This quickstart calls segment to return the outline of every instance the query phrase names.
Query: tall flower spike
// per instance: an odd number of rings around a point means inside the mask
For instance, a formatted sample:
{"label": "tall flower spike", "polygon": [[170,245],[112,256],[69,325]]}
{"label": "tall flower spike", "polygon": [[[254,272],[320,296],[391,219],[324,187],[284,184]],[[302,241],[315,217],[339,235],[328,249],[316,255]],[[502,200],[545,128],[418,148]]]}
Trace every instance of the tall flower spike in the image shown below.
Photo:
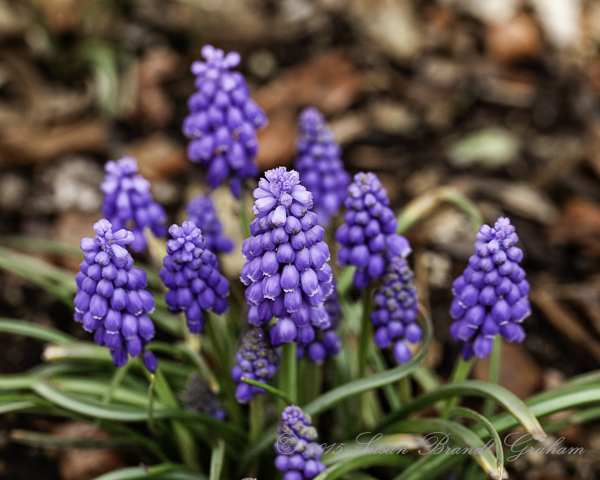
{"label": "tall flower spike", "polygon": [[371,321],[376,329],[374,337],[375,343],[382,349],[392,346],[394,358],[399,365],[408,362],[411,357],[411,351],[406,342],[415,344],[421,340],[422,330],[416,322],[418,310],[418,298],[414,281],[414,276],[406,260],[400,257],[394,257],[387,265],[381,284],[374,294],[374,308],[371,314]]}
{"label": "tall flower spike", "polygon": [[211,391],[206,380],[200,377],[197,372],[192,372],[188,379],[184,392],[183,398],[185,409],[203,413],[212,417],[218,420],[224,420],[226,416],[225,412],[221,407],[217,395]]}
{"label": "tall flower spike", "polygon": [[238,384],[236,391],[236,398],[241,403],[245,403],[252,399],[257,393],[266,393],[263,389],[253,386],[241,381],[242,377],[261,382],[266,384],[268,380],[274,376],[277,370],[278,360],[278,356],[275,350],[271,344],[268,337],[262,328],[258,327],[251,329],[244,337],[241,345],[236,355],[236,364],[231,371],[232,377]]}
{"label": "tall flower spike", "polygon": [[469,264],[461,275],[453,283],[454,298],[449,312],[455,321],[449,328],[454,339],[463,342],[462,355],[465,360],[469,359],[474,355],[479,358],[486,358],[492,350],[494,337],[499,333],[509,342],[522,342],[526,335],[521,322],[531,314],[528,296],[530,286],[525,277],[525,272],[519,265],[523,257],[523,251],[514,245],[518,242],[518,237],[508,218],[501,216],[493,226],[483,225],[477,234],[474,248],[475,252],[469,259]]}
{"label": "tall flower spike", "polygon": [[280,471],[285,472],[284,480],[297,480],[312,479],[327,468],[320,460],[323,450],[316,442],[317,436],[316,430],[312,425],[311,417],[298,407],[292,404],[284,409],[278,429],[278,438],[274,446],[278,455],[275,459],[275,467]]}
{"label": "tall flower spike", "polygon": [[295,341],[302,345],[307,345],[314,339],[315,329],[329,329],[330,321],[324,302],[333,290],[333,274],[328,261],[330,257],[327,244],[323,242],[324,230],[317,222],[317,215],[311,211],[313,205],[312,194],[300,184],[298,173],[281,167],[266,172],[253,193],[255,200],[253,211],[257,218],[250,223],[251,236],[244,241],[241,251],[247,260],[241,271],[241,280],[246,286],[246,301],[251,305],[248,316],[249,322],[254,325],[261,325],[275,317],[279,319],[269,332],[274,346]]}
{"label": "tall flower spike", "polygon": [[140,252],[146,249],[146,240],[142,230],[147,227],[151,229],[156,236],[163,238],[166,234],[166,228],[164,224],[166,220],[166,215],[163,207],[154,201],[150,189],[150,183],[138,173],[137,161],[131,157],[124,157],[117,161],[108,161],[105,166],[106,175],[100,187],[104,194],[104,198],[102,206],[102,211],[105,216],[112,224],[115,231],[126,228],[133,232],[134,240],[129,246],[133,251]]}
{"label": "tall flower spike", "polygon": [[386,262],[395,257],[407,257],[411,251],[408,241],[402,236],[395,233],[397,226],[397,221],[393,212],[389,207],[389,200],[386,191],[375,174],[371,173],[359,173],[354,176],[354,182],[348,186],[344,205],[348,209],[344,217],[345,223],[336,230],[336,239],[342,246],[338,252],[338,261],[343,266],[353,265],[357,267],[354,277],[354,283],[357,288],[362,289],[366,288],[372,280],[381,278],[384,273]]}
{"label": "tall flower spike", "polygon": [[211,310],[218,314],[224,313],[228,308],[229,281],[220,273],[216,255],[207,249],[205,241],[200,231],[192,221],[184,221],[181,227],[174,224],[168,229],[172,239],[167,241],[167,254],[163,261],[163,266],[158,275],[169,290],[166,295],[165,300],[170,311],[175,314],[184,311],[190,332],[196,334],[201,333],[204,325],[202,310]]}
{"label": "tall flower spike", "polygon": [[313,195],[314,211],[318,216],[320,225],[326,226],[331,218],[338,213],[344,199],[344,191],[350,182],[350,175],[345,171],[343,163],[340,157],[341,149],[335,141],[332,131],[326,126],[324,117],[319,111],[311,107],[303,110],[299,118],[299,129],[300,137],[297,143],[297,157],[293,167],[299,172],[302,183]]}
{"label": "tall flower spike", "polygon": [[338,300],[338,293],[335,287],[336,283],[334,279],[333,284],[334,288],[331,294],[325,301],[325,307],[330,317],[331,325],[329,329],[316,331],[314,340],[306,346],[299,346],[297,349],[297,358],[300,359],[306,356],[315,363],[322,364],[326,358],[335,356],[341,351],[342,345],[340,337],[335,331],[339,324],[340,318],[340,306]]}
{"label": "tall flower spike", "polygon": [[208,196],[197,195],[187,204],[186,209],[188,220],[193,221],[202,232],[208,248],[211,252],[216,253],[222,252],[227,253],[232,251],[233,247],[233,241],[222,233],[222,225],[215,210],[212,198]]}
{"label": "tall flower spike", "polygon": [[111,223],[103,218],[92,226],[97,235],[93,238],[86,237],[81,240],[81,248],[84,252],[84,259],[76,276],[77,292],[74,302],[75,306],[74,320],[82,324],[85,331],[94,332],[94,341],[102,346],[106,345],[111,352],[115,365],[122,366],[128,362],[128,355],[136,357],[141,355],[146,368],[152,372],[156,370],[157,362],[153,353],[144,349],[155,334],[155,328],[147,314],[154,312],[154,300],[151,292],[143,288],[147,285],[146,274],[143,270],[132,267],[133,259],[125,247],[134,241],[133,233],[123,229],[113,232]]}
{"label": "tall flower spike", "polygon": [[188,106],[191,112],[183,123],[183,132],[191,141],[188,146],[188,156],[191,161],[202,164],[208,168],[207,181],[214,189],[228,178],[232,193],[237,199],[241,196],[242,179],[259,176],[255,160],[258,149],[256,130],[265,126],[267,122],[266,115],[250,97],[250,91],[241,72],[229,71],[240,63],[240,55],[236,52],[231,52],[225,55],[223,51],[206,44],[201,50],[205,61],[195,61],[191,67],[192,73],[196,76],[195,85],[198,90],[188,99]]}

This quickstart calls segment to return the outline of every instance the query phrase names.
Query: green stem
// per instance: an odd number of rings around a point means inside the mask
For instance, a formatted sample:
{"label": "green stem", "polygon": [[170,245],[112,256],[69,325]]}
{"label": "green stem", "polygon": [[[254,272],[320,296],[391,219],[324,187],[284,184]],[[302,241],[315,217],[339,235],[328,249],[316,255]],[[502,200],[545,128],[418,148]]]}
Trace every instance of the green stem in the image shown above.
{"label": "green stem", "polygon": [[307,404],[317,398],[322,389],[323,366],[318,364],[317,364],[308,358],[304,358],[302,362],[304,365],[304,376],[302,376],[302,383],[305,387],[303,390],[304,394],[303,399],[303,404]]}
{"label": "green stem", "polygon": [[250,402],[250,416],[249,423],[250,421],[249,442],[251,443],[255,441],[262,435],[264,428],[264,395],[259,394],[254,396]]}
{"label": "green stem", "polygon": [[240,380],[250,385],[255,386],[264,390],[282,399],[287,405],[291,405],[294,403],[284,392],[269,385],[258,381],[249,379],[244,377]]}
{"label": "green stem", "polygon": [[110,383],[108,389],[103,397],[102,402],[105,404],[110,404],[115,394],[119,388],[128,371],[131,366],[137,359],[133,358],[126,364],[122,367],[117,367],[114,373]]}
{"label": "green stem", "polygon": [[[465,361],[460,354],[455,365],[453,373],[449,383],[454,383],[461,382],[467,378],[469,374],[473,361],[472,359]],[[447,418],[451,411],[456,405],[459,399],[458,397],[453,397],[447,401],[442,413],[442,418]]]}
{"label": "green stem", "polygon": [[364,292],[363,310],[358,355],[358,378],[363,378],[366,368],[369,348],[371,344],[372,324],[370,319],[370,315],[372,307],[372,287],[368,287]]}
{"label": "green stem", "polygon": [[[489,382],[492,383],[497,384],[499,379],[499,374],[501,358],[502,340],[501,335],[496,335],[494,339],[494,343],[490,359]],[[484,416],[489,418],[493,415],[494,411],[494,403],[492,399],[487,399],[484,404]]]}
{"label": "green stem", "polygon": [[282,348],[280,384],[281,388],[287,395],[294,404],[297,402],[297,366],[298,362],[296,356],[296,343],[294,342],[284,344]]}
{"label": "green stem", "polygon": [[246,238],[250,237],[251,236],[250,229],[249,224],[250,226],[250,222],[247,211],[246,212],[245,204],[243,199],[243,195],[240,196],[240,201],[239,205],[240,209],[240,214],[242,226],[243,231]]}
{"label": "green stem", "polygon": [[411,401],[412,395],[412,390],[410,381],[410,377],[405,377],[399,381],[399,385],[398,387],[400,399],[403,405]]}
{"label": "green stem", "polygon": [[156,436],[158,432],[154,419],[154,395],[155,379],[155,375],[151,373],[150,378],[150,382],[148,390],[148,419],[147,423],[150,431]]}

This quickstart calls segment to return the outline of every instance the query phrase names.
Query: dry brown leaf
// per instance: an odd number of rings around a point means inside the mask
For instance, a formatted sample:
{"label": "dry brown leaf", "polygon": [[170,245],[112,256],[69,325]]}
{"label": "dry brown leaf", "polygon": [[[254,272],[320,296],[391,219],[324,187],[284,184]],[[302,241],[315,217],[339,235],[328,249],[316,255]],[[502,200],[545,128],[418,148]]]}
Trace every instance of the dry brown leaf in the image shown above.
{"label": "dry brown leaf", "polygon": [[138,162],[140,173],[146,178],[151,181],[153,180],[167,178],[178,174],[186,170],[190,165],[187,156],[186,150],[178,143],[170,137],[163,133],[159,132],[139,140],[134,141],[129,144],[126,149],[126,154],[136,158]]}
{"label": "dry brown leaf", "polygon": [[491,54],[498,60],[502,62],[513,62],[534,57],[539,54],[542,46],[539,30],[528,14],[520,13],[508,21],[500,24],[492,24],[488,26],[486,37],[486,42]]}
{"label": "dry brown leaf", "polygon": [[291,109],[278,109],[269,114],[268,113],[269,123],[266,128],[257,132],[259,145],[259,149],[256,161],[259,168],[266,170],[280,166],[287,166],[291,164],[294,154],[297,135],[296,118]]}
{"label": "dry brown leaf", "polygon": [[0,137],[0,167],[6,167],[44,162],[63,154],[81,151],[98,152],[104,149],[108,136],[108,129],[106,124],[99,120],[89,120],[52,127],[46,127],[30,125],[19,125],[5,130]]}
{"label": "dry brown leaf", "polygon": [[544,314],[547,320],[572,343],[585,350],[600,364],[600,342],[592,337],[576,318],[578,316],[567,307],[558,303],[544,288],[536,288],[531,290],[530,294],[530,298]]}
{"label": "dry brown leaf", "polygon": [[600,257],[600,205],[594,202],[584,199],[575,197],[568,200],[564,206],[559,216],[554,224],[549,230],[549,239],[551,243],[558,244],[576,244],[580,245],[586,254],[595,257]]}

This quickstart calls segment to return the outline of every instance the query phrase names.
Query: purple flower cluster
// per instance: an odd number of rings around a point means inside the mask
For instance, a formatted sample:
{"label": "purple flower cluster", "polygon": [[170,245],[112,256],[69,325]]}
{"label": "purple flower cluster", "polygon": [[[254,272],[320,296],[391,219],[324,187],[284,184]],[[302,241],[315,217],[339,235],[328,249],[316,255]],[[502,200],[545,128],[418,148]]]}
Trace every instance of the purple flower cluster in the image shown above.
{"label": "purple flower cluster", "polygon": [[275,467],[280,471],[285,472],[282,480],[298,480],[311,479],[326,469],[325,464],[320,461],[323,451],[321,447],[314,442],[317,438],[317,431],[312,425],[311,417],[294,404],[284,409],[278,429],[279,436],[274,446],[278,455],[275,460]]}
{"label": "purple flower cluster", "polygon": [[199,373],[193,372],[189,377],[185,388],[183,398],[185,409],[202,413],[210,416],[218,420],[224,420],[226,416],[225,412],[220,406],[217,395],[211,391],[206,380],[200,377]]}
{"label": "purple flower cluster", "polygon": [[344,166],[340,157],[341,149],[335,141],[332,131],[326,126],[324,116],[314,108],[305,108],[299,118],[299,127],[300,137],[297,143],[297,157],[293,167],[299,172],[302,183],[313,195],[314,211],[318,216],[320,225],[326,226],[329,222],[330,218],[338,213],[345,196],[344,192],[350,181],[350,175],[344,170]]}
{"label": "purple flower cluster", "polygon": [[163,261],[163,266],[158,275],[169,290],[166,295],[165,300],[170,311],[175,314],[184,311],[190,333],[200,334],[204,325],[202,310],[211,310],[218,314],[224,313],[228,308],[229,281],[219,272],[218,261],[216,255],[206,248],[206,243],[200,231],[192,221],[184,221],[182,226],[172,225],[169,229],[172,238],[166,242],[167,254]]}
{"label": "purple flower cluster", "polygon": [[244,337],[241,345],[236,355],[236,364],[231,370],[232,377],[238,384],[236,391],[236,398],[241,403],[245,403],[252,399],[257,393],[266,393],[263,389],[253,386],[241,381],[242,377],[261,382],[266,384],[268,380],[274,376],[277,370],[278,360],[278,356],[276,352],[263,329],[259,327],[254,327]]}
{"label": "purple flower cluster", "polygon": [[386,262],[395,257],[406,257],[411,251],[408,241],[402,236],[396,234],[397,222],[393,212],[389,207],[389,200],[386,191],[374,173],[359,173],[354,176],[354,182],[349,185],[346,191],[347,195],[344,201],[344,206],[348,209],[344,217],[345,223],[336,230],[336,239],[342,246],[338,252],[338,261],[343,266],[353,265],[357,267],[354,277],[354,283],[357,288],[362,289],[366,288],[372,280],[381,278],[385,270]]}
{"label": "purple flower cluster", "polygon": [[191,113],[184,121],[183,132],[191,141],[188,146],[188,155],[191,161],[204,164],[208,168],[207,181],[212,187],[216,187],[228,178],[232,192],[236,199],[240,197],[243,178],[258,176],[258,170],[254,160],[258,150],[256,130],[265,126],[267,122],[265,114],[250,97],[250,92],[242,73],[229,70],[238,65],[241,59],[237,52],[231,52],[225,55],[223,51],[206,44],[202,49],[202,54],[206,61],[197,61],[192,64],[191,71],[196,76],[195,85],[198,91],[189,98],[188,105]]}
{"label": "purple flower cluster", "polygon": [[117,161],[108,161],[105,166],[106,175],[100,187],[104,194],[102,209],[104,216],[112,223],[114,231],[126,228],[134,234],[134,240],[129,246],[134,252],[142,252],[146,247],[146,240],[142,230],[147,227],[151,229],[156,236],[163,237],[167,234],[165,225],[166,215],[163,207],[154,201],[150,189],[150,183],[138,173],[137,161],[131,157],[124,157]]}
{"label": "purple flower cluster", "polygon": [[520,323],[531,314],[528,296],[530,286],[525,277],[525,272],[519,265],[523,257],[523,251],[514,245],[519,241],[515,229],[507,217],[499,217],[493,228],[484,224],[476,235],[475,252],[469,259],[469,264],[461,275],[453,283],[454,299],[451,306],[450,313],[455,322],[449,327],[454,340],[463,341],[462,356],[466,360],[474,355],[479,358],[486,358],[492,352],[494,335],[501,334],[508,342],[522,342],[525,337],[525,332]]}
{"label": "purple flower cluster", "polygon": [[325,302],[325,307],[330,317],[331,323],[330,329],[322,330],[317,330],[314,340],[309,344],[305,346],[298,346],[297,351],[297,358],[300,359],[306,356],[312,361],[318,364],[322,364],[326,358],[336,356],[341,350],[342,345],[340,337],[335,331],[339,323],[340,315],[340,306],[338,300],[338,294],[335,288],[335,279],[334,282],[334,289]]}
{"label": "purple flower cluster", "polygon": [[215,210],[213,201],[210,196],[197,195],[187,204],[186,209],[188,220],[193,221],[202,232],[208,249],[214,253],[222,252],[227,253],[231,252],[234,246],[233,241],[222,233],[223,228]]}
{"label": "purple flower cluster", "polygon": [[94,341],[101,346],[106,345],[111,352],[115,365],[122,366],[128,362],[128,355],[136,357],[143,353],[143,362],[148,370],[156,371],[157,361],[152,351],[145,351],[145,347],[155,334],[155,328],[147,314],[154,312],[154,300],[151,292],[143,289],[147,283],[146,274],[143,270],[132,267],[133,259],[124,246],[134,242],[133,233],[123,229],[113,232],[111,223],[105,218],[94,224],[93,228],[97,235],[93,238],[86,237],[81,240],[81,248],[84,252],[84,259],[76,276],[77,292],[74,302],[75,306],[75,321],[82,323],[85,331],[94,332]]}
{"label": "purple flower cluster", "polygon": [[328,261],[330,257],[328,246],[323,242],[324,230],[317,222],[317,215],[311,211],[313,205],[312,194],[300,185],[299,174],[294,171],[288,172],[284,166],[267,172],[253,193],[256,200],[253,209],[256,219],[250,223],[251,236],[245,240],[242,247],[242,252],[246,260],[241,273],[241,280],[246,286],[246,299],[250,307],[248,318],[253,325],[261,325],[275,317],[279,319],[269,332],[274,346],[295,341],[301,345],[307,345],[313,341],[315,334],[314,328],[323,330],[330,327],[330,319],[324,303],[333,290],[333,273]]}
{"label": "purple flower cluster", "polygon": [[406,260],[400,257],[394,257],[387,265],[381,284],[374,294],[374,308],[371,314],[371,320],[376,329],[374,337],[375,342],[382,350],[393,344],[393,354],[398,365],[408,362],[411,357],[411,351],[406,342],[417,343],[421,340],[422,330],[416,322],[418,310],[418,299],[413,274]]}

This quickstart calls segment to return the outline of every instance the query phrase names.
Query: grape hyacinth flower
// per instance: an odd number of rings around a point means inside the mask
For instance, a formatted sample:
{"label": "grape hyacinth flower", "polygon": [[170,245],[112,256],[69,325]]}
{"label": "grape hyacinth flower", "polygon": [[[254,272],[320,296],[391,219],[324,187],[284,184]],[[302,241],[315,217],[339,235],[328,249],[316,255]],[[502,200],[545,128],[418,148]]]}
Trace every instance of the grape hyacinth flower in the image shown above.
{"label": "grape hyacinth flower", "polygon": [[259,175],[255,160],[258,149],[256,130],[265,126],[267,122],[266,115],[250,97],[250,91],[242,73],[229,70],[238,65],[241,59],[237,52],[231,52],[225,55],[223,51],[210,45],[206,45],[201,49],[205,61],[197,61],[192,64],[191,71],[196,76],[195,83],[197,90],[188,100],[188,106],[191,112],[184,121],[183,132],[191,141],[188,146],[188,157],[192,162],[204,164],[208,169],[207,182],[214,188],[229,178],[230,189],[236,198],[240,198],[242,182],[245,178],[254,178]]}
{"label": "grape hyacinth flower", "polygon": [[147,314],[154,312],[154,301],[152,293],[144,289],[147,283],[146,274],[143,270],[133,267],[133,258],[124,246],[134,242],[134,234],[124,229],[113,232],[111,223],[107,219],[102,219],[92,226],[97,235],[93,238],[86,237],[81,240],[81,248],[84,252],[84,259],[76,276],[77,292],[74,300],[75,308],[74,320],[82,324],[85,331],[94,332],[94,341],[101,346],[106,345],[110,351],[115,365],[122,366],[128,362],[128,354],[134,357],[141,355],[147,369],[153,372],[157,369],[157,361],[153,353],[144,349],[155,334],[155,327]]}
{"label": "grape hyacinth flower", "polygon": [[300,137],[297,143],[297,157],[293,166],[299,173],[302,184],[313,194],[314,212],[318,215],[319,223],[325,227],[331,218],[338,213],[345,196],[344,192],[350,181],[350,175],[345,171],[343,163],[340,157],[341,149],[335,141],[333,133],[326,125],[324,117],[317,109],[310,107],[303,110],[299,118],[299,129]]}
{"label": "grape hyacinth flower", "polygon": [[100,187],[104,194],[104,198],[102,206],[102,211],[105,217],[112,225],[115,231],[125,228],[133,232],[134,240],[129,246],[134,252],[142,252],[146,247],[146,240],[142,230],[148,226],[157,237],[164,237],[166,233],[166,228],[164,224],[166,220],[166,215],[163,207],[154,201],[150,189],[150,183],[138,173],[138,167],[137,162],[134,158],[126,156],[117,161],[108,161],[105,166],[106,175]]}
{"label": "grape hyacinth flower", "polygon": [[411,357],[411,351],[406,342],[417,344],[422,339],[422,330],[416,322],[418,310],[418,297],[414,281],[414,276],[406,260],[400,257],[395,257],[387,265],[381,284],[374,293],[373,301],[374,307],[370,317],[375,329],[374,342],[382,349],[388,348],[391,344],[395,361],[399,364],[407,363]]}
{"label": "grape hyacinth flower", "polygon": [[220,406],[217,395],[211,391],[206,380],[201,377],[197,372],[192,372],[188,379],[184,392],[183,398],[185,409],[202,413],[210,416],[218,420],[224,420],[226,416],[225,412]]}
{"label": "grape hyacinth flower", "polygon": [[359,289],[365,289],[373,279],[380,279],[384,273],[386,263],[395,257],[406,257],[412,252],[408,242],[403,236],[396,234],[397,222],[393,212],[389,207],[389,200],[386,191],[375,174],[369,172],[355,174],[353,182],[347,188],[344,204],[348,210],[344,217],[345,223],[336,230],[336,239],[341,245],[338,255],[338,260],[341,266],[353,265],[357,267],[354,277],[354,285]]}
{"label": "grape hyacinth flower", "polygon": [[317,215],[311,211],[313,205],[312,194],[299,184],[299,173],[280,167],[266,172],[253,193],[255,200],[253,211],[257,218],[250,223],[251,236],[245,240],[241,249],[246,260],[241,273],[241,280],[247,286],[246,299],[250,307],[248,318],[250,323],[259,326],[275,317],[279,319],[270,331],[271,341],[274,346],[296,341],[300,345],[306,345],[313,341],[316,329],[329,329],[330,319],[324,303],[333,290],[333,273],[328,261],[330,257],[328,245],[323,241],[324,229],[317,222]]}
{"label": "grape hyacinth flower", "polygon": [[278,429],[278,438],[274,446],[278,455],[275,459],[275,466],[279,471],[284,472],[283,480],[298,480],[311,479],[326,469],[325,464],[319,460],[323,453],[323,448],[316,444],[317,434],[316,430],[312,425],[311,417],[300,408],[292,404],[284,409]]}
{"label": "grape hyacinth flower", "polygon": [[268,337],[262,328],[256,327],[250,330],[244,337],[241,345],[236,355],[236,364],[231,370],[232,377],[238,384],[236,391],[236,397],[239,403],[246,403],[250,400],[258,393],[266,393],[263,389],[253,386],[241,381],[242,376],[243,377],[266,384],[268,380],[274,376],[277,370],[278,361],[278,357],[277,353],[271,344]]}
{"label": "grape hyacinth flower", "polygon": [[340,306],[338,300],[338,293],[335,287],[335,279],[333,282],[334,288],[331,294],[325,302],[325,307],[330,317],[331,325],[327,330],[316,330],[315,338],[312,342],[305,346],[299,346],[297,349],[297,358],[300,359],[306,356],[315,363],[322,364],[326,358],[336,356],[341,351],[342,345],[339,335],[335,332],[335,328],[339,325],[340,315]]}
{"label": "grape hyacinth flower", "polygon": [[208,249],[212,252],[216,254],[220,252],[228,253],[232,251],[234,246],[233,241],[222,233],[223,228],[215,210],[213,201],[210,196],[197,195],[187,204],[186,209],[188,220],[193,221],[201,231],[206,243]]}
{"label": "grape hyacinth flower", "polygon": [[169,290],[165,297],[168,308],[174,314],[184,311],[190,333],[198,334],[202,332],[204,324],[202,310],[211,310],[218,314],[222,314],[228,310],[229,281],[219,272],[218,261],[216,255],[207,249],[205,241],[199,228],[192,221],[184,221],[181,227],[175,224],[169,228],[169,232],[172,237],[166,244],[167,250],[159,276]]}
{"label": "grape hyacinth flower", "polygon": [[530,286],[525,277],[525,272],[519,265],[523,257],[523,251],[514,245],[519,241],[515,229],[508,217],[500,217],[493,227],[483,225],[477,234],[474,249],[475,253],[469,258],[469,264],[464,271],[453,283],[454,299],[451,306],[450,313],[455,322],[449,327],[454,340],[463,342],[462,355],[466,361],[474,355],[479,358],[486,358],[492,351],[494,337],[499,334],[510,342],[522,342],[526,334],[520,323],[531,314],[528,296]]}

